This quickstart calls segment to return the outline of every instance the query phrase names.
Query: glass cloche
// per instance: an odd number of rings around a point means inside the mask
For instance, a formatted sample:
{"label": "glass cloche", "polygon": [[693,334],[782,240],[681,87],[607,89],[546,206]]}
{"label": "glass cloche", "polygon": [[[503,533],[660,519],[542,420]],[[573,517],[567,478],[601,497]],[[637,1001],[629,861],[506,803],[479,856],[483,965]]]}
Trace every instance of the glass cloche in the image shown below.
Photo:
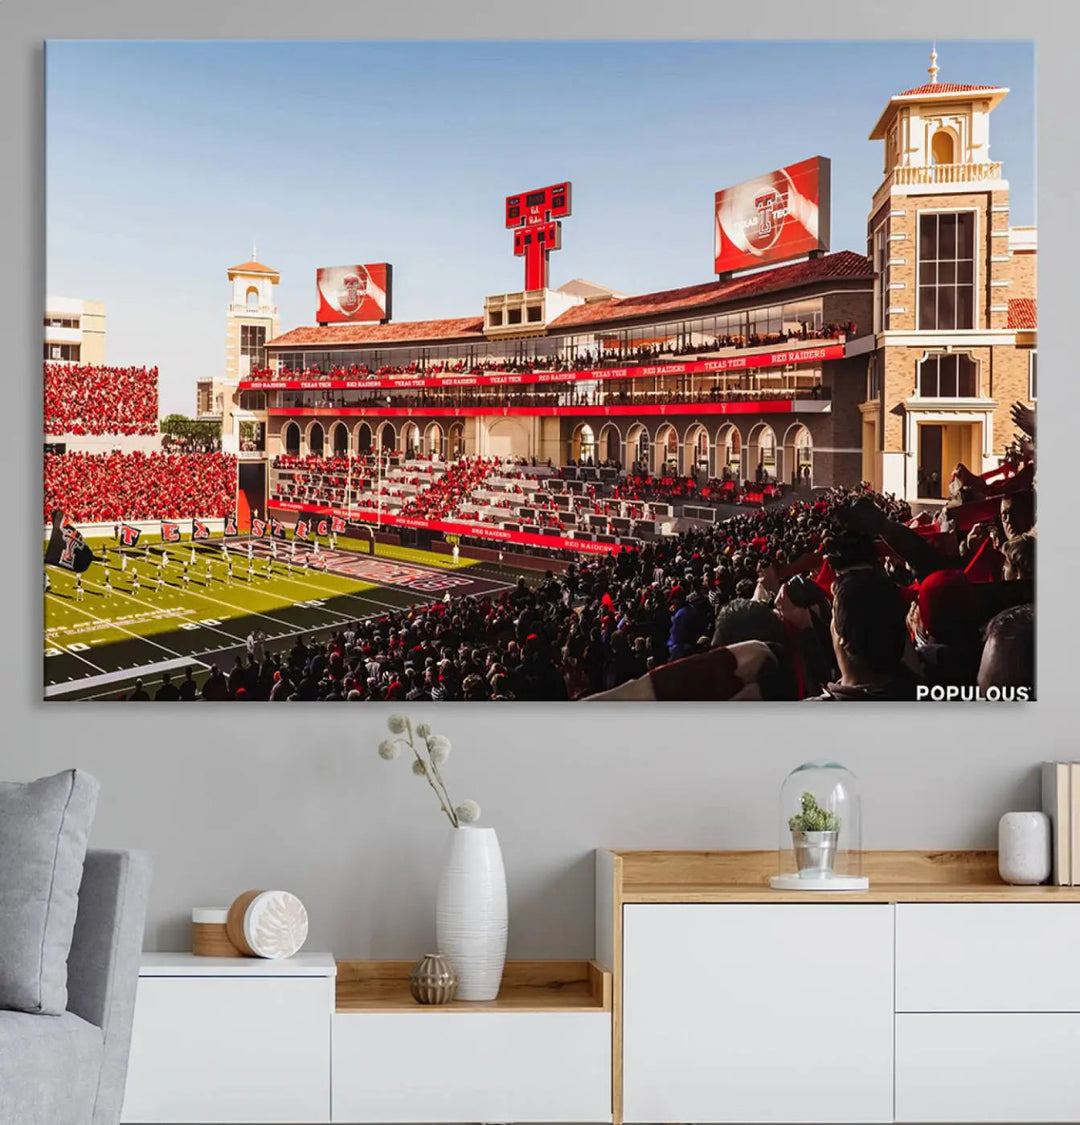
{"label": "glass cloche", "polygon": [[769,880],[772,887],[785,890],[828,891],[867,889],[869,881],[862,871],[861,819],[860,798],[857,779],[846,767],[834,762],[809,762],[798,766],[786,778],[780,792],[778,874]]}

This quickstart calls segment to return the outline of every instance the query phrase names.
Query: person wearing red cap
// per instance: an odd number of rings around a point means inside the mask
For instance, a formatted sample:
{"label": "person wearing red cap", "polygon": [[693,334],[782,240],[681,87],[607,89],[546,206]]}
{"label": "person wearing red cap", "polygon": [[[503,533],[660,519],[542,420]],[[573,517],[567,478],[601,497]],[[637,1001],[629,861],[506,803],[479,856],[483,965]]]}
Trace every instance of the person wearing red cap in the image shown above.
{"label": "person wearing red cap", "polygon": [[908,613],[908,622],[917,655],[926,680],[929,684],[970,685],[975,682],[982,645],[979,633],[979,612],[974,588],[966,575],[958,570],[941,570],[928,575],[918,584],[916,596]]}

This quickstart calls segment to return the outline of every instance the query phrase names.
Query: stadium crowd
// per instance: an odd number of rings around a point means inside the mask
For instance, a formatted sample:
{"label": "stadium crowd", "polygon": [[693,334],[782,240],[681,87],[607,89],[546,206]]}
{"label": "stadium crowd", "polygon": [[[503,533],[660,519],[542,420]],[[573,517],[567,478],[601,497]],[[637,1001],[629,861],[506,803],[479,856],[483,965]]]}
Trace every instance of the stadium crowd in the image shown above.
{"label": "stadium crowd", "polygon": [[457,517],[471,504],[473,491],[484,483],[500,466],[499,459],[478,457],[459,461],[450,465],[445,473],[406,502],[399,512],[401,516],[437,520]]}
{"label": "stadium crowd", "polygon": [[[383,390],[374,392],[341,391],[335,394],[324,391],[275,391],[278,407],[297,409],[365,408],[375,413],[384,407],[423,409],[467,409],[539,407],[584,407],[611,405],[653,407],[678,403],[699,404],[733,401],[765,401],[779,397],[816,400],[830,398],[831,388],[796,375],[787,375],[776,379],[760,378],[752,372],[740,372],[714,380],[712,386],[692,389],[675,386],[655,387],[656,378],[647,377],[650,387],[626,385],[630,380],[619,383],[601,384],[591,389],[536,389],[532,387],[476,389],[431,389],[409,392]],[[704,383],[713,376],[689,376],[686,380]],[[755,381],[768,385],[753,386]]]}
{"label": "stadium crowd", "polygon": [[[1036,526],[1033,441],[1028,440],[1024,463],[1007,472],[977,475],[958,465],[949,502],[938,518],[912,516],[908,504],[862,486],[826,490],[809,499],[779,504],[613,555],[571,562],[559,575],[550,570],[531,588],[524,578],[498,594],[453,598],[346,625],[321,642],[298,641],[283,653],[249,649],[227,673],[215,668],[201,692],[205,699],[336,700],[552,700],[610,698],[678,700],[748,698],[854,701],[915,699],[918,687],[971,699],[976,689],[1010,698],[1035,698],[1033,629]],[[1021,407],[1016,416],[1033,440],[1034,420]]]}
{"label": "stadium crowd", "polygon": [[721,350],[780,345],[794,342],[845,338],[856,334],[855,322],[817,326],[805,323],[798,327],[774,333],[747,332],[743,334],[719,336],[711,340],[701,339],[678,344],[673,341],[638,346],[614,347],[598,347],[596,352],[584,351],[571,360],[558,356],[535,356],[530,359],[440,360],[423,363],[416,361],[401,365],[387,364],[372,368],[364,364],[334,365],[324,370],[316,364],[303,369],[259,367],[252,370],[250,378],[264,380],[357,380],[395,377],[433,377],[441,375],[477,375],[493,372],[520,374],[549,371],[577,371],[608,366],[624,365],[630,362],[650,363],[668,357],[710,354]]}
{"label": "stadium crowd", "polygon": [[45,454],[45,481],[44,512],[46,524],[52,510],[58,508],[74,523],[202,517],[219,519],[234,510],[237,457],[220,453],[200,454],[164,454],[135,452]]}
{"label": "stadium crowd", "polygon": [[152,435],[158,431],[158,367],[112,367],[87,365],[76,363],[44,363],[44,406],[45,432],[54,435]]}

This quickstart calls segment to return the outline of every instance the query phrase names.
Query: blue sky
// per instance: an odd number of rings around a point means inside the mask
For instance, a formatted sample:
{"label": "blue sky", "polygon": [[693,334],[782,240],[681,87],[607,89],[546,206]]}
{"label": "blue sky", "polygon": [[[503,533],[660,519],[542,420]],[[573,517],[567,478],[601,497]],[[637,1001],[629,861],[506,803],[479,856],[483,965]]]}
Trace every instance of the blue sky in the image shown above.
{"label": "blue sky", "polygon": [[[484,295],[521,288],[524,271],[501,220],[505,195],[567,179],[573,181],[573,215],[564,222],[563,250],[551,256],[552,285],[581,275],[631,294],[693,284],[712,279],[712,198],[716,189],[818,153],[832,159],[832,248],[865,251],[866,210],[881,176],[881,145],[866,138],[890,95],[926,81],[930,40],[861,42],[324,42],[50,41],[46,61],[47,286],[50,294],[106,301],[108,362],[160,366],[162,413],[194,411],[194,380],[223,372],[227,267],[246,260],[257,237],[259,259],[282,273],[278,294],[282,330],[314,322],[316,266],[387,260],[394,264],[394,320],[481,314]],[[1013,225],[1035,223],[1034,46],[1020,41],[940,41],[940,81],[1005,85],[1012,91],[992,116],[991,152],[1010,181]]]}

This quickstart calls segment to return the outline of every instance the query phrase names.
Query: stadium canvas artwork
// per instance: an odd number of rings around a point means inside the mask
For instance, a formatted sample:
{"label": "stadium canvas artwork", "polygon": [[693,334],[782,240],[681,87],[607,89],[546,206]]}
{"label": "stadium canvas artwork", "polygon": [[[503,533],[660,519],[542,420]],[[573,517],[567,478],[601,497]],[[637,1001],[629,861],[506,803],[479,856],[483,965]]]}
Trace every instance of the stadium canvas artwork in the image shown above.
{"label": "stadium canvas artwork", "polygon": [[[44,696],[51,701],[906,701],[1034,699],[1037,337],[1033,46],[1018,41],[932,43],[927,42],[51,42],[46,45],[47,293],[44,311]],[[363,75],[362,91],[343,97],[342,75]]]}

